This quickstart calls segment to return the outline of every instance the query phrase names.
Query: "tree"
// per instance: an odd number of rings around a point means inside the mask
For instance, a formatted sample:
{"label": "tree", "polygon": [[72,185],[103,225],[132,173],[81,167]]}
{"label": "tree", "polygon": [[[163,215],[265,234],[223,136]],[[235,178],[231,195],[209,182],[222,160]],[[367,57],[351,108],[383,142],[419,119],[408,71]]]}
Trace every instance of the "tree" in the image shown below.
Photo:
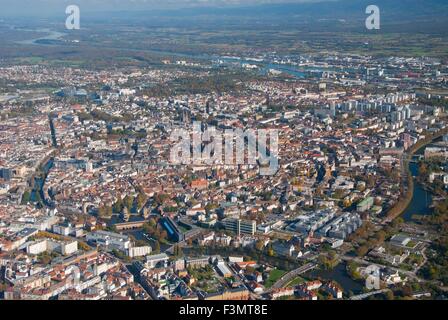
{"label": "tree", "polygon": [[154,201],[159,205],[163,204],[167,199],[168,201],[169,196],[166,194],[156,194],[154,197]]}
{"label": "tree", "polygon": [[164,229],[161,233],[160,231],[160,240],[164,240],[167,239],[168,235],[166,231]]}
{"label": "tree", "polygon": [[136,239],[135,244],[137,247],[142,247],[147,245],[146,241],[142,240],[137,240]]}
{"label": "tree", "polygon": [[159,253],[160,251],[160,245],[159,241],[155,241],[154,245],[153,250],[155,253]]}
{"label": "tree", "polygon": [[79,241],[78,244],[79,248],[84,251],[89,251],[91,249],[89,245],[88,245],[84,242],[83,241]]}
{"label": "tree", "polygon": [[395,297],[393,291],[390,290],[386,292],[385,295],[386,300],[394,300]]}
{"label": "tree", "polygon": [[29,203],[31,196],[30,192],[29,191],[25,191],[22,197],[22,204],[26,204]]}
{"label": "tree", "polygon": [[334,251],[330,251],[328,254],[329,259],[334,260],[337,256],[335,252]]}
{"label": "tree", "polygon": [[100,207],[99,206],[98,212],[98,216],[101,217],[101,218],[106,216],[106,210],[104,206]]}
{"label": "tree", "polygon": [[401,293],[403,297],[408,297],[412,296],[413,292],[412,288],[408,285],[404,285],[401,290]]}
{"label": "tree", "polygon": [[177,243],[174,247],[173,254],[174,252],[174,256],[178,257],[183,255],[183,253],[181,248]]}
{"label": "tree", "polygon": [[250,266],[246,267],[246,272],[250,274],[252,274],[256,271],[254,267]]}
{"label": "tree", "polygon": [[319,261],[325,269],[330,270],[334,268],[338,263],[337,255],[332,251],[331,250],[328,254],[328,256],[322,255],[319,257]]}
{"label": "tree", "polygon": [[352,261],[351,260],[348,264],[348,272],[352,279],[357,280],[361,279],[362,278],[360,274],[357,270],[359,266],[358,265],[358,264]]}
{"label": "tree", "polygon": [[37,192],[35,193],[36,203],[38,203],[39,205],[43,205],[43,201],[41,196],[39,192]]}
{"label": "tree", "polygon": [[51,256],[46,252],[44,252],[44,253],[38,256],[38,260],[39,260],[41,264],[45,265],[49,265],[51,262]]}
{"label": "tree", "polygon": [[98,216],[101,218],[110,218],[112,215],[112,207],[108,206],[103,206],[98,209]]}
{"label": "tree", "polygon": [[123,200],[120,198],[122,197],[118,197],[118,198],[114,205],[113,206],[113,211],[116,213],[121,213],[123,209],[124,205],[123,204]]}
{"label": "tree", "polygon": [[134,202],[134,198],[132,196],[128,195],[123,199],[124,206],[129,210],[130,213],[133,207]]}
{"label": "tree", "polygon": [[400,217],[396,218],[396,219],[392,221],[392,225],[394,228],[398,227],[402,224],[404,223],[404,219],[401,217]]}
{"label": "tree", "polygon": [[216,209],[217,207],[218,209],[218,205],[213,203],[209,203],[205,206],[205,210],[209,213]]}
{"label": "tree", "polygon": [[366,245],[363,245],[361,246],[356,249],[356,253],[359,257],[363,257],[364,256],[368,253],[369,249]]}
{"label": "tree", "polygon": [[144,193],[140,192],[139,192],[136,198],[136,201],[137,209],[139,209],[139,210],[145,205],[147,201],[147,197]]}
{"label": "tree", "polygon": [[375,237],[378,242],[379,243],[383,243],[385,241],[386,237],[386,233],[382,230],[380,230],[376,235]]}
{"label": "tree", "polygon": [[143,231],[148,234],[151,235],[152,235],[154,231],[154,227],[152,227],[149,223],[145,223],[142,228],[143,228]]}
{"label": "tree", "polygon": [[264,242],[262,240],[258,240],[255,245],[256,250],[257,250],[261,252],[263,250],[264,246]]}
{"label": "tree", "polygon": [[345,198],[343,202],[343,206],[346,208],[349,208],[352,204],[351,200],[349,198]]}
{"label": "tree", "polygon": [[8,286],[6,283],[2,282],[0,282],[0,292],[5,292],[3,291],[7,290]]}
{"label": "tree", "polygon": [[425,162],[420,162],[419,167],[419,172],[420,176],[424,176],[427,175],[428,171],[428,168]]}
{"label": "tree", "polygon": [[156,227],[157,223],[155,219],[154,218],[150,218],[148,221],[148,225],[154,228]]}

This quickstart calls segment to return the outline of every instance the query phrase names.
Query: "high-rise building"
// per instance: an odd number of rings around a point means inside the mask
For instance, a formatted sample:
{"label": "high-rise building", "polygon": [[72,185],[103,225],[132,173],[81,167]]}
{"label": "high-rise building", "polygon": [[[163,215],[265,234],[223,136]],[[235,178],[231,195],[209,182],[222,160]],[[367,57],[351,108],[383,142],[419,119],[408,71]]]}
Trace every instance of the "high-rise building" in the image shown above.
{"label": "high-rise building", "polygon": [[0,178],[1,178],[7,181],[11,180],[13,175],[12,170],[7,168],[0,168]]}
{"label": "high-rise building", "polygon": [[444,142],[448,142],[448,134],[443,136],[443,140]]}
{"label": "high-rise building", "polygon": [[227,218],[222,221],[223,225],[224,225],[225,229],[239,235],[242,234],[247,234],[254,235],[256,231],[256,221],[252,220],[245,220],[234,218]]}
{"label": "high-rise building", "polygon": [[240,233],[254,235],[256,230],[256,221],[252,220],[240,220]]}

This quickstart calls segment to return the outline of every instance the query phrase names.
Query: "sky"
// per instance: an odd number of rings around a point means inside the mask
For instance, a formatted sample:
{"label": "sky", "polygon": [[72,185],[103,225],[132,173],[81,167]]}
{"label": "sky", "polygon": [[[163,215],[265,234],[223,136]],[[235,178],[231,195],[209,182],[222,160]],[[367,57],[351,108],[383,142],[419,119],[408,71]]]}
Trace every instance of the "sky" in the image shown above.
{"label": "sky", "polygon": [[220,6],[218,7],[264,4],[293,3],[313,2],[324,1],[322,0],[0,0],[0,15],[27,15],[31,13],[38,14],[45,13],[52,14],[56,12],[64,11],[68,5],[78,5],[82,11],[86,12],[91,11],[104,11],[127,10],[145,10],[176,9],[190,7],[201,7]]}

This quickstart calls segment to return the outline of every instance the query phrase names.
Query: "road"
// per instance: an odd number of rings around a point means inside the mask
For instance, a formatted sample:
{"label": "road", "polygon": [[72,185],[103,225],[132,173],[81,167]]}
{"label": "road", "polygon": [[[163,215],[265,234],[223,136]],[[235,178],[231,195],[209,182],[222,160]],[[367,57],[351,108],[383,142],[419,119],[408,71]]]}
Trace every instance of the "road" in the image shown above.
{"label": "road", "polygon": [[174,254],[174,249],[176,245],[180,248],[182,248],[186,243],[186,241],[180,241],[182,242],[178,242],[174,244],[165,250],[165,253],[170,254]]}
{"label": "road", "polygon": [[311,263],[309,263],[296,269],[291,271],[283,276],[271,287],[269,291],[270,291],[284,287],[296,277],[300,275],[316,268],[318,264]]}

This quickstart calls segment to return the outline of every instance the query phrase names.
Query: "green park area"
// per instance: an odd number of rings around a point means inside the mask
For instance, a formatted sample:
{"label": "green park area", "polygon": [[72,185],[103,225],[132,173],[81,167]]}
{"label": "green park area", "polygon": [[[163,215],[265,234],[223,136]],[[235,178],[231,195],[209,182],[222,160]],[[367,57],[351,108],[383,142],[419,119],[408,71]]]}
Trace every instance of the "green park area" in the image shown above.
{"label": "green park area", "polygon": [[268,279],[266,280],[265,287],[268,288],[269,288],[276,282],[284,275],[287,273],[286,271],[278,269],[273,269],[270,273]]}

